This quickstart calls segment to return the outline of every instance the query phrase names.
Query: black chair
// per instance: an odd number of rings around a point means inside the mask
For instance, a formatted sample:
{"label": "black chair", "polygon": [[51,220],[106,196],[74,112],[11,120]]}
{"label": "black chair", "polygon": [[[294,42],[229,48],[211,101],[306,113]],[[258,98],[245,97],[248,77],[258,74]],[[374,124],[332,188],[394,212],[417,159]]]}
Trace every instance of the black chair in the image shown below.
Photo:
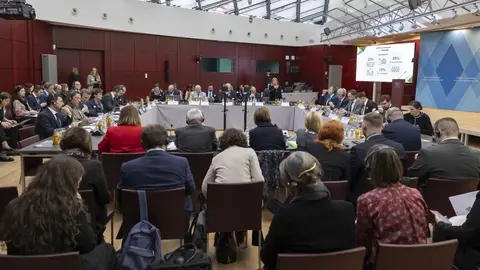
{"label": "black chair", "polygon": [[[82,190],[78,192],[81,196],[91,216],[91,224],[92,228],[95,228],[96,222],[95,218],[101,210],[100,211],[99,207],[95,201],[94,195],[92,190]],[[114,215],[114,211],[112,209],[111,211],[107,211],[107,214],[106,219],[107,223],[112,221]],[[111,244],[113,245],[114,241],[113,237],[111,240]]]}
{"label": "black chair", "polygon": [[35,126],[33,125],[29,126],[25,126],[21,128],[18,130],[19,138],[20,141],[24,140],[31,137],[35,135]]}
{"label": "black chair", "polygon": [[5,207],[9,204],[9,202],[18,197],[18,192],[17,187],[0,187],[0,219],[3,215]]}
{"label": "black chair", "polygon": [[[207,234],[213,232],[228,232],[252,230],[256,230],[261,231],[262,227],[262,204],[263,182],[251,182],[247,183],[233,183],[231,184],[209,183],[207,187],[207,195],[206,228]],[[261,268],[260,253],[261,233],[258,233],[259,268]],[[208,250],[208,241],[207,243],[207,252]]]}
{"label": "black chair", "polygon": [[[162,239],[183,239],[188,228],[185,228],[185,188],[179,188],[164,190],[147,190],[146,192],[148,207],[148,221],[160,230]],[[121,209],[123,214],[123,220],[122,229],[123,239],[125,239],[133,226],[140,221],[140,212],[138,195],[136,190],[132,190],[122,189]]]}
{"label": "black chair", "polygon": [[81,266],[80,257],[78,252],[73,252],[69,253],[57,254],[49,255],[27,256],[0,255],[0,265],[2,270],[28,270],[32,269],[39,270],[81,270]]}
{"label": "black chair", "polygon": [[207,172],[211,164],[214,154],[213,152],[201,153],[191,153],[177,152],[173,152],[172,154],[186,158],[189,164],[196,186],[196,190],[201,191],[201,186]]}
{"label": "black chair", "polygon": [[29,137],[25,139],[22,139],[19,143],[20,148],[23,148],[36,143],[40,141],[40,137],[38,135],[34,135],[34,136]]}
{"label": "black chair", "polygon": [[349,189],[349,185],[347,180],[343,180],[345,181],[323,181],[322,183],[327,187],[330,192],[331,198],[333,200],[347,200],[348,196]]}
{"label": "black chair", "polygon": [[277,262],[277,270],[315,270],[319,269],[324,270],[362,270],[366,251],[366,247],[359,247],[357,248],[343,251],[318,254],[279,254]]}

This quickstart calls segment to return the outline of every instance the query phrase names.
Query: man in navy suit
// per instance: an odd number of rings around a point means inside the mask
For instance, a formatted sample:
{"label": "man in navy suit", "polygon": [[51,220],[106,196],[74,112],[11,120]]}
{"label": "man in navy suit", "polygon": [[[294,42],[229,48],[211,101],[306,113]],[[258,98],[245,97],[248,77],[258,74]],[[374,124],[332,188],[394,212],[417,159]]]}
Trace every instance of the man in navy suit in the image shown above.
{"label": "man in navy suit", "polygon": [[41,112],[38,116],[35,125],[35,132],[39,135],[40,139],[44,139],[52,136],[56,128],[57,129],[66,127],[72,123],[72,118],[64,115],[60,112],[60,110],[64,104],[64,102],[61,96],[56,94],[49,94],[47,100],[48,107]]}
{"label": "man in navy suit", "polygon": [[338,109],[342,109],[346,108],[349,102],[348,98],[345,96],[347,96],[347,92],[345,88],[341,88],[337,90],[337,94],[336,95],[337,99],[335,104],[335,108]]}
{"label": "man in navy suit", "polygon": [[260,93],[257,92],[255,87],[253,86],[251,86],[250,89],[250,91],[245,94],[245,98],[244,100],[248,101],[247,102],[252,100],[256,101],[258,101],[262,98],[261,97]]}
{"label": "man in navy suit", "polygon": [[159,125],[151,125],[145,127],[141,134],[141,138],[142,144],[146,151],[144,156],[125,163],[121,166],[120,181],[118,185],[118,189],[132,189],[155,190],[173,189],[174,188],[185,187],[185,231],[188,230],[189,219],[192,211],[192,201],[190,196],[195,190],[195,183],[188,162],[186,158],[173,155],[166,152],[167,132],[163,126]]}
{"label": "man in navy suit", "polygon": [[401,144],[404,147],[405,151],[419,151],[422,145],[421,142],[421,136],[420,129],[416,126],[411,125],[411,124],[404,120],[402,111],[398,108],[392,107],[385,112],[385,117],[388,123],[384,128],[382,132],[385,138]]}

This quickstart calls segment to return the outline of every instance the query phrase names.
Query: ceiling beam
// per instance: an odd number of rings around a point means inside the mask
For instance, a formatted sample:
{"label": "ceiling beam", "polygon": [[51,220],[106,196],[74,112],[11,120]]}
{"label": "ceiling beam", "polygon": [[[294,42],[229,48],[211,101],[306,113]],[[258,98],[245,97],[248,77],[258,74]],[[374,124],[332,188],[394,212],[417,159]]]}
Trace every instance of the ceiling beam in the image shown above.
{"label": "ceiling beam", "polygon": [[197,6],[198,10],[202,10],[202,6],[201,1],[203,0],[196,0],[197,4]]}
{"label": "ceiling beam", "polygon": [[266,0],[266,17],[264,18],[269,19],[271,18],[271,2],[270,0]]}
{"label": "ceiling beam", "polygon": [[220,7],[221,6],[230,2],[232,1],[230,0],[219,0],[221,1],[214,2],[207,5],[205,5],[203,6],[203,10],[208,10]]}
{"label": "ceiling beam", "polygon": [[234,14],[238,16],[239,14],[238,2],[237,0],[233,0],[234,10]]}
{"label": "ceiling beam", "polygon": [[329,6],[330,0],[324,0],[323,12],[322,21],[323,21],[322,25],[326,23],[327,21],[328,16],[327,15],[329,10]]}
{"label": "ceiling beam", "polygon": [[301,5],[301,0],[296,0],[296,13],[295,22],[299,22],[300,21]]}

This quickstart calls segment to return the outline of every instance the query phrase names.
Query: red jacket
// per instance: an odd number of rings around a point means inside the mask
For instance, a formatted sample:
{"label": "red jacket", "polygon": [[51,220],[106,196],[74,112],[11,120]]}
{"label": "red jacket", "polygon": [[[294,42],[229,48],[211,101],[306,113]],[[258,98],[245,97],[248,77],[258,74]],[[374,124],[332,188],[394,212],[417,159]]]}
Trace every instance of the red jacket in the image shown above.
{"label": "red jacket", "polygon": [[98,144],[98,148],[100,152],[122,153],[127,153],[144,152],[144,149],[141,144],[141,137],[140,137],[143,127],[139,126],[130,126],[122,125],[108,128],[107,132],[100,143]]}

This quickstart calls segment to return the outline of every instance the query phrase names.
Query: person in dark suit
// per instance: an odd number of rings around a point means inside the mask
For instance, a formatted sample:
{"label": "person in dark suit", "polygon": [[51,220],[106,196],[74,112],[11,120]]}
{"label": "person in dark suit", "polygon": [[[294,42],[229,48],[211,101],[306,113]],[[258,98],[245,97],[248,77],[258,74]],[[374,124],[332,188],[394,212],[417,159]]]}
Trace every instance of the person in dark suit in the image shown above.
{"label": "person in dark suit", "polygon": [[186,158],[173,155],[166,152],[167,132],[165,128],[160,125],[151,125],[145,127],[141,135],[142,144],[146,150],[145,156],[139,158],[125,163],[121,166],[120,179],[118,186],[119,189],[144,189],[148,190],[169,189],[185,187],[185,231],[188,230],[189,217],[192,210],[192,202],[190,196],[195,190],[195,185],[189,164]]}
{"label": "person in dark suit", "polygon": [[87,106],[89,111],[89,116],[96,117],[100,114],[102,114],[104,111],[102,100],[103,93],[102,89],[96,88],[92,89],[92,94],[93,98],[92,98],[87,102]]}
{"label": "person in dark suit", "polygon": [[127,105],[126,94],[127,90],[126,86],[122,85],[120,87],[120,91],[118,92],[117,99],[116,101],[119,106],[123,106]]}
{"label": "person in dark suit", "polygon": [[250,145],[255,151],[270,150],[285,150],[286,148],[285,139],[282,130],[275,125],[271,123],[271,119],[270,114],[268,108],[264,107],[261,107],[255,110],[254,117],[254,121],[257,127],[249,131],[249,137]]}
{"label": "person in dark suit", "polygon": [[186,120],[187,126],[180,128],[176,129],[175,132],[176,137],[175,140],[175,144],[179,151],[183,152],[198,153],[216,151],[218,148],[219,143],[215,133],[215,129],[211,127],[203,125],[204,119],[202,111],[197,108],[192,108],[187,112],[186,116]]}
{"label": "person in dark suit", "polygon": [[434,137],[438,144],[420,150],[416,159],[412,167],[408,169],[408,176],[419,178],[420,187],[426,188],[428,178],[455,179],[476,179],[480,178],[480,159],[478,154],[474,152],[471,148],[465,145],[458,139],[459,135],[459,128],[455,119],[447,117],[438,120],[434,125]]}
{"label": "person in dark suit", "polygon": [[298,151],[293,153],[280,164],[280,173],[282,181],[292,187],[293,199],[280,207],[274,216],[260,254],[266,270],[277,270],[277,260],[278,254],[287,253],[322,253],[347,250],[355,247],[355,208],[350,202],[331,200],[329,191],[322,182],[322,165],[310,154]]}
{"label": "person in dark suit", "polygon": [[13,150],[8,143],[8,139],[6,135],[6,130],[11,130],[11,135],[16,135],[18,138],[18,128],[12,126],[18,123],[14,120],[9,120],[5,118],[5,114],[6,108],[10,102],[11,95],[3,91],[0,95],[0,123],[1,121],[0,130],[0,162],[11,162],[15,160],[5,154],[8,152],[12,152]]}
{"label": "person in dark suit", "polygon": [[379,100],[379,104],[380,106],[378,108],[380,114],[385,122],[387,122],[386,116],[386,112],[391,108],[394,106],[391,104],[390,95],[381,95]]}
{"label": "person in dark suit", "polygon": [[72,67],[72,71],[69,76],[68,81],[68,86],[69,88],[73,88],[74,83],[81,80],[78,70],[75,66],[73,69]]}
{"label": "person in dark suit", "polygon": [[104,110],[104,113],[107,113],[112,111],[116,108],[120,106],[118,103],[118,99],[117,98],[121,91],[122,91],[122,86],[120,85],[118,85],[114,87],[111,92],[106,94],[102,96],[102,102]]}
{"label": "person in dark suit", "polygon": [[269,88],[269,100],[272,101],[278,100],[282,100],[282,93],[283,89],[282,88],[279,84],[278,79],[274,77],[272,80],[271,86]]}
{"label": "person in dark suit", "polygon": [[306,128],[297,130],[296,134],[296,138],[297,150],[301,151],[305,151],[307,142],[313,142],[317,139],[319,130],[323,124],[323,119],[322,115],[318,112],[308,112],[305,116],[304,123]]}
{"label": "person in dark suit", "polygon": [[466,218],[466,221],[460,226],[453,226],[452,224],[446,223],[440,220],[436,215],[435,218],[437,224],[434,230],[433,237],[433,242],[438,242],[453,239],[458,239],[459,243],[455,256],[454,265],[461,270],[476,270],[480,268],[480,192],[477,193],[475,201],[469,213]]}
{"label": "person in dark suit", "polygon": [[357,101],[361,106],[360,115],[363,115],[368,114],[368,113],[377,111],[378,108],[376,103],[373,101],[368,99],[365,94],[366,93],[362,92],[357,94]]}
{"label": "person in dark suit", "polygon": [[378,113],[372,112],[365,115],[363,119],[362,128],[363,133],[366,137],[366,141],[352,147],[350,154],[351,177],[349,181],[350,193],[349,200],[355,203],[360,195],[365,194],[368,179],[367,172],[365,168],[365,157],[372,146],[379,144],[383,144],[392,147],[398,155],[402,163],[405,164],[405,151],[402,145],[386,138],[382,135],[383,123],[382,117]]}
{"label": "person in dark suit", "polygon": [[175,98],[178,102],[181,98],[182,96],[182,92],[181,94],[180,90],[176,89],[174,85],[172,83],[170,86],[169,84],[167,91],[164,96],[164,100],[161,101],[165,101],[168,98],[173,99],[171,98]]}
{"label": "person in dark suit", "polygon": [[60,111],[64,104],[63,100],[61,96],[54,94],[48,95],[47,101],[48,107],[39,114],[36,121],[35,126],[35,132],[39,135],[41,139],[44,139],[52,136],[55,129],[64,128],[68,126],[72,123],[72,118],[62,114]]}
{"label": "person in dark suit", "polygon": [[403,118],[403,112],[399,108],[393,107],[385,111],[385,120],[389,123],[385,125],[382,131],[383,136],[388,139],[401,144],[404,147],[405,151],[418,151],[422,148],[420,129],[414,126],[407,122]]}
{"label": "person in dark suit", "polygon": [[335,106],[332,108],[341,109],[345,109],[347,106],[349,102],[349,100],[347,97],[347,92],[345,88],[341,88],[337,90],[336,97],[336,101],[334,104],[333,102],[331,103]]}
{"label": "person in dark suit", "polygon": [[261,94],[257,92],[256,87],[252,86],[249,89],[251,90],[245,94],[245,96],[244,100],[248,102],[252,101],[260,101],[261,97]]}
{"label": "person in dark suit", "polygon": [[32,110],[34,110],[39,111],[45,107],[46,107],[47,103],[45,101],[44,102],[42,97],[43,95],[43,90],[40,86],[36,86],[29,96],[27,96],[27,100],[28,104]]}
{"label": "person in dark suit", "polygon": [[159,100],[163,100],[164,98],[164,93],[160,88],[159,83],[155,84],[153,89],[151,91],[149,97],[150,101]]}
{"label": "person in dark suit", "polygon": [[266,72],[266,76],[264,78],[264,86],[265,88],[269,88],[270,87],[272,83],[272,79],[270,70],[267,70]]}
{"label": "person in dark suit", "polygon": [[218,92],[215,90],[214,89],[213,84],[209,84],[208,87],[206,94],[207,99],[212,103],[215,103],[220,101],[219,99]]}
{"label": "person in dark suit", "polygon": [[332,104],[336,104],[337,99],[336,94],[336,87],[332,86],[330,86],[329,89],[322,90],[322,94],[318,98],[323,100],[323,104],[326,105],[331,105],[330,102],[332,102]]}
{"label": "person in dark suit", "polygon": [[356,115],[360,114],[361,110],[361,106],[357,101],[356,97],[357,95],[357,91],[353,89],[352,89],[348,91],[347,96],[348,102],[346,107],[345,108],[345,114],[348,116],[352,114]]}
{"label": "person in dark suit", "polygon": [[350,157],[341,144],[344,138],[344,130],[343,125],[340,121],[330,120],[321,127],[318,134],[318,139],[315,141],[307,142],[305,150],[307,152],[314,156],[322,165],[324,173],[322,180],[327,181],[333,181],[350,180]]}
{"label": "person in dark suit", "polygon": [[91,159],[92,147],[91,134],[86,130],[79,127],[74,127],[69,129],[63,134],[60,146],[66,156],[69,156],[77,160],[84,167],[84,173],[79,185],[79,190],[92,190],[93,192],[94,199],[98,207],[97,216],[93,217],[94,221],[94,227],[99,244],[103,239],[103,234],[105,230],[107,222],[107,206],[110,201],[110,193],[109,193],[101,161]]}

